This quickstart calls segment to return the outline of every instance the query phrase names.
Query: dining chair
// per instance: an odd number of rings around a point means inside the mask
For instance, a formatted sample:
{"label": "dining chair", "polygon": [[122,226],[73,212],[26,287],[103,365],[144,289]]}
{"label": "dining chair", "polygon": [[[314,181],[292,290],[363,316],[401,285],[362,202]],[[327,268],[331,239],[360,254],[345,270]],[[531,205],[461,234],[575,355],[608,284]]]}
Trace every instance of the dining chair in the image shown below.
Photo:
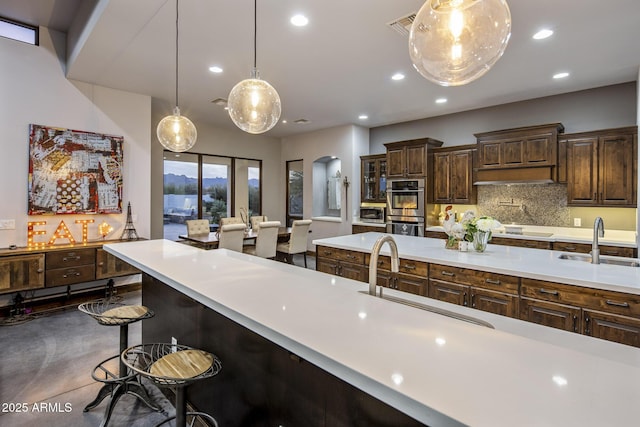
{"label": "dining chair", "polygon": [[250,218],[251,228],[256,231],[258,230],[259,226],[259,224],[263,222],[267,222],[268,220],[267,216],[262,215],[264,216],[254,216]]}
{"label": "dining chair", "polygon": [[221,226],[219,232],[219,237],[218,248],[222,249],[226,249],[239,252],[242,252],[244,238],[245,226],[242,222],[238,224],[229,224]]}
{"label": "dining chair", "polygon": [[187,227],[187,235],[190,236],[205,235],[210,232],[209,221],[205,219],[198,219],[194,220],[186,220],[185,223]]}
{"label": "dining chair", "polygon": [[278,244],[276,249],[278,253],[283,253],[287,262],[293,264],[293,255],[301,253],[304,255],[304,264],[307,269],[307,261],[306,256],[307,246],[308,230],[313,220],[297,220],[292,222],[292,229],[290,238],[288,242]]}
{"label": "dining chair", "polygon": [[256,242],[254,246],[248,246],[244,247],[243,252],[249,254],[271,259],[275,258],[279,227],[282,225],[279,221],[272,221],[268,222],[266,221],[260,223],[258,228]]}
{"label": "dining chair", "polygon": [[242,224],[246,226],[246,225],[242,220],[240,217],[225,217],[220,219],[219,223],[221,227],[222,226],[232,224]]}

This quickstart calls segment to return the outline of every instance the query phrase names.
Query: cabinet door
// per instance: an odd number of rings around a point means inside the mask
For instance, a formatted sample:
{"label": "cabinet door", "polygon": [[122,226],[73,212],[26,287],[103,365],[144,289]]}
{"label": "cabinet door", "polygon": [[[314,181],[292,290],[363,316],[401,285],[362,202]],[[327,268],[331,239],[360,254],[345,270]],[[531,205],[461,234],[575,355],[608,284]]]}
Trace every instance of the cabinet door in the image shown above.
{"label": "cabinet door", "polygon": [[541,136],[536,138],[527,138],[525,142],[525,151],[524,156],[525,164],[529,166],[544,165],[555,165],[556,163],[555,159],[553,158],[557,151],[553,145],[549,136]]}
{"label": "cabinet door", "polygon": [[29,255],[23,255],[4,257],[0,258],[0,294],[14,292],[23,290],[43,288],[45,281],[44,267],[45,263],[45,254],[31,254]]}
{"label": "cabinet door", "polygon": [[338,263],[332,260],[321,258],[317,258],[316,263],[316,270],[322,272],[334,275],[338,275]]}
{"label": "cabinet door", "polygon": [[628,317],[587,310],[584,310],[584,334],[590,336],[636,347],[640,347],[640,320]]}
{"label": "cabinet door", "polygon": [[427,296],[428,292],[428,279],[425,277],[421,277],[413,275],[403,274],[401,273],[397,275],[395,288],[401,291],[423,296]]}
{"label": "cabinet door", "polygon": [[462,150],[451,153],[451,169],[450,167],[451,186],[450,191],[451,203],[464,204],[476,204],[476,189],[473,185],[473,151],[469,150]]}
{"label": "cabinet door", "polygon": [[496,141],[494,142],[479,142],[478,146],[479,163],[478,168],[494,168],[502,166],[502,151],[501,149],[502,145],[500,141]]}
{"label": "cabinet door", "polygon": [[429,279],[428,292],[428,297],[455,304],[466,306],[468,305],[468,297],[469,287],[467,286],[457,284],[433,279]]}
{"label": "cabinet door", "polygon": [[472,287],[471,288],[470,306],[473,308],[500,315],[511,317],[518,317],[518,297],[515,295]]}
{"label": "cabinet door", "polygon": [[378,195],[378,179],[377,162],[373,159],[369,159],[361,161],[362,175],[361,200],[362,201],[370,202],[377,201]]}
{"label": "cabinet door", "polygon": [[522,139],[516,139],[514,140],[506,140],[502,142],[503,160],[501,166],[508,167],[522,166],[525,162],[525,141]]}
{"label": "cabinet door", "polygon": [[338,274],[339,276],[363,282],[368,282],[368,269],[362,265],[340,262],[338,268]]}
{"label": "cabinet door", "polygon": [[378,179],[378,198],[377,202],[386,203],[386,180],[387,172],[386,163],[386,159],[379,159],[378,162],[378,172],[379,170]]}
{"label": "cabinet door", "polygon": [[394,149],[388,149],[386,157],[387,177],[403,177],[405,173],[405,150],[402,148],[398,148]]}
{"label": "cabinet door", "polygon": [[419,145],[417,146],[410,146],[406,147],[406,176],[409,177],[418,177],[418,178],[426,176],[426,145]]}
{"label": "cabinet door", "polygon": [[598,204],[598,172],[597,137],[571,140],[567,142],[567,203],[570,205],[576,205],[593,206]]}
{"label": "cabinet door", "polygon": [[96,279],[101,279],[113,277],[122,276],[140,273],[140,271],[126,262],[102,249],[97,249],[96,256],[97,259],[96,264]]}
{"label": "cabinet door", "polygon": [[598,147],[599,169],[599,201],[604,205],[610,205],[631,206],[635,205],[635,186],[633,180],[633,168],[634,160],[633,139],[632,135],[623,135],[619,136],[604,136],[599,138]]}
{"label": "cabinet door", "polygon": [[520,298],[520,319],[541,325],[578,333],[581,331],[581,312],[580,308],[556,303],[525,298]]}
{"label": "cabinet door", "polygon": [[433,193],[433,199],[434,203],[450,203],[452,194],[451,187],[452,164],[451,163],[451,153],[434,153],[433,156],[434,167],[433,180],[434,184]]}

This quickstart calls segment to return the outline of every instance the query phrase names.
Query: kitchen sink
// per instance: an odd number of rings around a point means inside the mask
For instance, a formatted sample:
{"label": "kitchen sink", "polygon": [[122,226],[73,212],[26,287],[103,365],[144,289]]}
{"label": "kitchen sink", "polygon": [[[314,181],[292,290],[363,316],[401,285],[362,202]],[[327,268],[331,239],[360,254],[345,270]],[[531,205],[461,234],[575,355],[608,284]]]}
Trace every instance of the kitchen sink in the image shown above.
{"label": "kitchen sink", "polygon": [[[624,266],[635,267],[640,267],[640,262],[634,259],[617,258],[601,256],[600,261],[601,264],[607,264]],[[590,263],[592,259],[590,254],[568,254],[564,253],[559,256],[559,259],[568,260],[575,260],[588,262]]]}
{"label": "kitchen sink", "polygon": [[[454,312],[452,311],[432,306],[401,298],[383,294],[380,298],[393,302],[438,314],[451,318],[481,326],[495,329],[492,324],[481,319]],[[369,293],[365,291],[358,291],[361,293],[369,295]]]}

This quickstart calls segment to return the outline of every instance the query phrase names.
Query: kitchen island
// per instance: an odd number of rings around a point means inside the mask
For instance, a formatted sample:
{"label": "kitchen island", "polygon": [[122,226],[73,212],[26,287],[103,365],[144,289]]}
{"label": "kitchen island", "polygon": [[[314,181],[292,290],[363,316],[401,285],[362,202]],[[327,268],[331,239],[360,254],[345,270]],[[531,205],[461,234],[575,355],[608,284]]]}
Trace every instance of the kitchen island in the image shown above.
{"label": "kitchen island", "polygon": [[[413,296],[425,304],[439,306],[488,321],[494,329],[388,301],[365,294],[367,284],[225,250],[207,251],[164,240],[107,244],[104,249],[144,272],[143,303],[154,302],[155,287],[164,286],[192,301],[195,308],[186,312],[176,305],[156,311],[156,317],[143,323],[143,332],[164,318],[186,317],[187,329],[200,329],[201,342],[225,340],[225,330],[212,328],[201,322],[212,312],[256,334],[271,345],[283,349],[302,365],[312,365],[427,426],[568,426],[637,425],[636,403],[640,398],[640,350],[630,347],[565,332]],[[331,394],[343,396],[337,387],[323,394],[325,402],[305,402],[324,414],[319,421],[296,425],[414,425],[407,421],[396,423],[397,417],[386,410],[349,406],[332,400]],[[208,386],[210,396],[220,396],[225,405],[239,405],[227,383],[213,379]],[[244,345],[245,352],[234,356],[249,370],[257,352],[253,341]],[[342,409],[359,413],[359,423],[332,423],[332,418]],[[283,375],[279,380],[279,387],[286,389],[296,380]],[[223,372],[232,365],[227,354],[223,359]],[[314,383],[307,383],[300,390],[314,387]],[[235,423],[230,425],[261,425]]]}

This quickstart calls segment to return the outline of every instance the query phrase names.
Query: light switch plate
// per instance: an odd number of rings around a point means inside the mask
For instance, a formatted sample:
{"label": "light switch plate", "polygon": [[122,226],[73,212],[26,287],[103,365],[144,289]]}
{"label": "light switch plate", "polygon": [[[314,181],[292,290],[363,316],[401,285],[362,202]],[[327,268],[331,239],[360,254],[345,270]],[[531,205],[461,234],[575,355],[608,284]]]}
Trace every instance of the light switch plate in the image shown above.
{"label": "light switch plate", "polygon": [[574,218],[574,226],[576,227],[580,227],[581,225],[581,218]]}
{"label": "light switch plate", "polygon": [[14,230],[15,228],[15,220],[13,219],[3,219],[5,220],[0,220],[0,230]]}

